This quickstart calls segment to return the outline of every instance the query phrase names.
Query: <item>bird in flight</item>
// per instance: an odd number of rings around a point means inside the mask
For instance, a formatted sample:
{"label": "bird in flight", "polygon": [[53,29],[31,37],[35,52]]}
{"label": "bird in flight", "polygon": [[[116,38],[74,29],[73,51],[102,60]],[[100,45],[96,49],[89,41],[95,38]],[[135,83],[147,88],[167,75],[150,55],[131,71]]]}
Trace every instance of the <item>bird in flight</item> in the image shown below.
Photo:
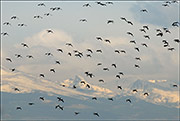
{"label": "bird in flight", "polygon": [[74,46],[70,43],[66,43],[67,46],[73,47]]}
{"label": "bird in flight", "polygon": [[20,19],[18,17],[14,15],[14,16],[11,17],[12,21],[14,19]]}
{"label": "bird in flight", "polygon": [[116,64],[113,63],[111,66],[113,66],[115,69],[117,67]]}
{"label": "bird in flight", "polygon": [[9,58],[6,58],[7,61],[11,62],[13,61]]}
{"label": "bird in flight", "polygon": [[150,95],[146,92],[145,91],[144,96],[148,96]]}
{"label": "bird in flight", "polygon": [[45,8],[45,4],[44,3],[40,3],[36,6],[44,6]]}
{"label": "bird in flight", "polygon": [[115,22],[113,20],[109,20],[108,19],[107,24],[110,24],[111,22],[111,24]]}
{"label": "bird in flight", "polygon": [[107,99],[113,101],[113,98],[109,98]]}
{"label": "bird in flight", "polygon": [[34,105],[34,103],[30,102],[31,103],[27,103],[30,105]]}
{"label": "bird in flight", "polygon": [[175,42],[180,43],[180,40],[178,39],[174,39]]}
{"label": "bird in flight", "polygon": [[119,86],[117,86],[117,88],[122,90],[122,88],[119,84]]}
{"label": "bird in flight", "polygon": [[100,117],[98,113],[96,112],[94,112],[93,115],[95,115],[99,117]]}
{"label": "bird in flight", "polygon": [[44,97],[39,97],[40,100],[44,101],[45,100]]}
{"label": "bird in flight", "polygon": [[1,35],[5,36],[9,36],[10,35],[6,32],[2,32]]}
{"label": "bird in flight", "polygon": [[127,102],[131,103],[131,100],[130,99],[126,99],[126,103]]}
{"label": "bird in flight", "polygon": [[58,50],[57,48],[57,51],[63,53],[63,50],[59,48]]}
{"label": "bird in flight", "polygon": [[50,69],[51,72],[55,73],[55,69],[51,68],[53,69]]}
{"label": "bird in flight", "polygon": [[45,77],[45,75],[41,73],[39,76],[41,77]]}
{"label": "bird in flight", "polygon": [[87,3],[82,6],[84,7],[90,7],[92,6],[88,3]]}
{"label": "bird in flight", "polygon": [[19,106],[15,108],[17,109],[15,110],[21,110],[23,109]]}
{"label": "bird in flight", "polygon": [[87,19],[83,19],[85,18],[78,20],[81,22],[87,22]]}
{"label": "bird in flight", "polygon": [[10,25],[11,26],[10,22],[4,22],[3,25]]}
{"label": "bird in flight", "polygon": [[50,29],[49,29],[45,31],[47,31],[47,33],[52,33],[54,32]]}
{"label": "bird in flight", "polygon": [[15,70],[15,68],[10,69],[13,73]]}
{"label": "bird in flight", "polygon": [[17,58],[21,58],[23,57],[19,54],[15,54],[15,55]]}
{"label": "bird in flight", "polygon": [[98,40],[102,40],[100,41],[104,40],[102,38],[98,36],[98,37],[95,38]]}
{"label": "bird in flight", "polygon": [[147,9],[143,9],[139,11],[142,12],[146,12],[147,13],[148,12]]}
{"label": "bird in flight", "polygon": [[127,32],[127,34],[132,36],[133,37],[134,37],[133,33],[129,32]]}
{"label": "bird in flight", "polygon": [[29,48],[27,44],[25,43],[21,43],[22,46],[28,48]]}
{"label": "bird in flight", "polygon": [[132,91],[134,92],[138,92],[137,89],[133,89]]}
{"label": "bird in flight", "polygon": [[135,65],[136,68],[140,68],[140,66],[136,64]]}
{"label": "bird in flight", "polygon": [[149,35],[144,35],[144,38],[150,39]]}
{"label": "bird in flight", "polygon": [[96,97],[92,97],[92,100],[97,100],[97,98]]}
{"label": "bird in flight", "polygon": [[21,91],[17,88],[14,88],[15,91]]}
{"label": "bird in flight", "polygon": [[64,103],[64,101],[61,97],[57,97],[58,101],[60,101]]}
{"label": "bird in flight", "polygon": [[80,112],[74,112],[75,116],[76,115],[80,114]]}
{"label": "bird in flight", "polygon": [[148,47],[147,44],[143,43],[140,45],[147,47]]}
{"label": "bird in flight", "polygon": [[39,15],[34,15],[34,19],[42,19],[43,17]]}
{"label": "bird in flight", "polygon": [[60,106],[61,105],[57,105],[56,104],[55,109],[60,108],[58,109],[64,110],[64,107]]}

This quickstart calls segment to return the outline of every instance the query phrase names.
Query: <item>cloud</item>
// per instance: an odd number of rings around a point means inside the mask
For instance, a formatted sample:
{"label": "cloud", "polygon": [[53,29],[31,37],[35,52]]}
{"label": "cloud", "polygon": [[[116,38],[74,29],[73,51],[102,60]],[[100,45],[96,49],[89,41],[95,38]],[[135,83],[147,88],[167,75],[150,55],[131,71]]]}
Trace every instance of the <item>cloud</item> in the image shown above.
{"label": "cloud", "polygon": [[155,80],[148,80],[149,82],[154,83],[157,81]]}
{"label": "cloud", "polygon": [[68,108],[81,109],[87,109],[92,108],[86,105],[80,104],[73,104],[69,106],[65,106]]}

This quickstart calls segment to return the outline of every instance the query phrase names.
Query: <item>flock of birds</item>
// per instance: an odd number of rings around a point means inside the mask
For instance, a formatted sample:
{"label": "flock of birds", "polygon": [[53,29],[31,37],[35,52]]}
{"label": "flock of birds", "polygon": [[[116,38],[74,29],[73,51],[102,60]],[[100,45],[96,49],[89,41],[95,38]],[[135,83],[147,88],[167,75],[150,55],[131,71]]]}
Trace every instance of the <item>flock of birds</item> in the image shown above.
{"label": "flock of birds", "polygon": [[[84,53],[74,49],[74,53],[70,52],[67,53],[68,56],[75,56],[81,58],[85,56],[91,58],[93,53],[94,53],[94,50],[87,48],[86,50],[87,54],[84,54]],[[167,28],[164,27],[161,31],[161,29],[156,29],[157,34],[155,35],[158,37],[162,37],[165,33],[171,34],[171,31]],[[149,35],[147,35],[147,31],[149,30],[149,26],[148,25],[144,25],[143,27],[138,30],[145,34],[144,37],[146,39],[151,39]],[[175,48],[170,46],[170,45],[167,40],[163,39],[162,41],[164,49],[165,48],[167,48],[167,50],[171,51],[175,50]],[[111,2],[96,2],[98,6],[99,5],[105,7],[108,5],[112,5],[115,3]],[[173,3],[178,3],[176,2],[178,1],[175,0],[171,1],[167,1],[162,4],[163,7],[168,7]],[[109,44],[111,44],[111,40],[107,39],[103,39],[102,37],[98,36],[96,37],[97,41],[103,41]],[[119,18],[125,22],[129,25],[133,26],[134,25],[132,21],[128,20],[124,17]],[[83,73],[87,76],[87,77],[92,78],[96,75],[91,72],[87,71]],[[117,49],[116,48],[113,52],[118,54],[122,53],[126,54],[126,50],[122,49],[121,50]],[[114,76],[118,79],[121,79],[124,75],[123,71],[119,72]],[[58,7],[52,7],[51,6],[50,11],[55,11],[62,10],[62,8]],[[58,104],[59,105],[55,105],[55,109],[65,110],[63,106]],[[176,21],[172,23],[173,28],[174,27],[179,27],[180,23]],[[91,85],[86,83],[85,81],[81,81],[80,83],[85,85],[87,88],[91,88]],[[43,16],[38,15],[34,15],[33,19],[43,19]],[[30,46],[29,45],[25,43],[21,43],[22,47],[26,48],[30,48]],[[48,29],[46,34],[54,34],[54,30]],[[57,97],[57,100],[63,103],[66,102],[61,97]],[[45,56],[53,56],[53,53],[49,52],[45,52]],[[36,6],[41,7],[46,7],[45,3],[40,3]],[[82,7],[91,7],[91,6],[90,2],[86,4],[82,5]],[[73,48],[74,47],[72,43],[66,43],[65,46],[71,47]],[[129,31],[126,33],[129,37],[130,36],[134,37],[133,33]],[[150,12],[147,9],[143,9],[139,11],[141,12],[146,13]],[[115,20],[107,20],[107,24],[113,24]],[[18,25],[19,27],[23,27],[27,26],[27,25],[23,23],[19,23]],[[15,57],[19,58],[23,58],[24,57],[20,54],[15,54]],[[3,25],[10,26],[11,26],[11,22],[4,22]],[[9,36],[9,33],[5,32],[2,32],[1,35],[4,36]],[[103,50],[99,49],[95,50],[96,53],[103,53]],[[138,47],[134,47],[134,51],[140,52],[140,48]],[[19,19],[18,17],[14,15],[10,19],[12,20]],[[10,57],[6,57],[6,60],[13,63],[13,61]],[[173,42],[180,43],[180,40],[176,37]],[[60,47],[56,50],[61,53],[65,53],[64,52]],[[135,57],[134,59],[138,61],[142,61],[141,57]],[[55,73],[56,73],[56,69],[52,68],[48,71]],[[45,97],[40,96],[38,100],[45,101]],[[137,42],[135,40],[131,40],[130,43],[136,45]],[[111,70],[107,67],[103,67],[104,72],[105,71],[109,71]],[[87,19],[84,18],[79,20],[81,22],[87,22]],[[25,57],[32,59],[34,58],[33,55],[28,55]],[[134,63],[134,67],[139,69],[141,65],[135,64]],[[141,43],[141,45],[147,48],[149,46],[145,43]],[[121,85],[117,85],[117,89],[123,90],[121,89],[123,89]],[[15,91],[19,92],[21,91],[19,88],[15,87],[14,89]],[[132,103],[132,101],[129,97],[127,100],[126,98],[126,102]],[[100,116],[98,112],[95,112],[92,114],[99,117]],[[50,13],[45,13],[44,16],[52,16],[52,14]],[[61,64],[62,63],[58,60],[57,60],[53,63],[57,64]],[[45,78],[45,74],[41,73],[39,75],[40,77]],[[114,63],[111,64],[112,67],[117,68],[117,65]],[[144,92],[144,96],[149,96],[149,92]],[[35,103],[29,101],[28,105],[35,105]],[[22,107],[18,106],[15,108],[18,110],[22,110]],[[98,65],[96,66],[100,66],[104,65],[100,62],[96,64]],[[133,89],[132,92],[137,93],[138,91],[137,89]],[[13,72],[17,69],[14,68],[9,69]],[[80,114],[80,112],[74,112],[75,116],[76,115]],[[106,82],[102,79],[99,79],[99,82]],[[97,97],[92,97],[92,100],[97,100]],[[114,99],[112,98],[108,98],[108,100],[113,101]],[[74,90],[78,86],[74,85],[73,85]],[[178,87],[178,85],[174,84],[173,87]],[[61,85],[61,86],[66,87],[66,85],[62,84]]]}

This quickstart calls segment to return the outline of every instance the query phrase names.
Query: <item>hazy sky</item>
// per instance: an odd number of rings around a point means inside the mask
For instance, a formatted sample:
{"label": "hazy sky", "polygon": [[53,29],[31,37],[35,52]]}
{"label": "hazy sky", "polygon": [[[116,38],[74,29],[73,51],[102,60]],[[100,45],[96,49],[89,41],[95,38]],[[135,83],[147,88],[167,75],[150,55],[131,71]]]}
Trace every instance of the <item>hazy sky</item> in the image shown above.
{"label": "hazy sky", "polygon": [[[6,95],[17,93],[12,89],[16,87],[22,91],[18,92],[27,95],[32,94],[34,98],[43,92],[47,96],[51,96],[62,95],[57,91],[62,91],[63,96],[72,97],[72,95],[77,95],[82,98],[75,97],[80,100],[86,97],[95,95],[100,97],[115,96],[121,94],[117,90],[117,85],[121,85],[125,90],[121,96],[126,96],[130,93],[129,89],[132,84],[138,80],[142,81],[153,87],[150,91],[153,95],[148,99],[137,97],[153,104],[162,103],[176,109],[179,105],[178,89],[173,89],[172,85],[177,84],[179,89],[179,80],[178,76],[179,70],[179,43],[173,41],[179,38],[179,27],[173,27],[172,22],[179,21],[179,12],[178,10],[179,4],[175,3],[169,4],[169,7],[162,6],[163,1],[149,2],[139,2],[133,1],[123,2],[113,2],[113,5],[101,6],[94,2],[75,2],[71,1],[65,2],[44,2],[45,6],[38,6],[39,2],[22,2],[2,2],[1,7],[1,33],[6,32],[10,35],[6,36],[1,35],[2,49],[1,48],[2,58],[1,68],[2,74],[2,92],[6,92],[3,100],[9,103],[8,109],[14,104],[18,104],[18,100],[11,103],[9,99]],[[76,76],[80,77],[93,86],[91,91],[82,86],[80,90],[65,89],[55,84],[63,83],[72,86],[74,82],[71,80],[77,80]],[[173,51],[168,51],[168,47],[164,49],[162,40],[167,40],[170,46],[176,49]],[[74,50],[82,51],[84,56],[81,58],[74,56]],[[91,79],[84,74],[85,70],[91,72],[96,76]],[[4,113],[3,119],[11,119],[12,112]],[[140,30],[144,25],[148,25],[149,29],[143,34]],[[97,35],[112,42],[108,43],[96,39]],[[161,29],[163,36],[161,37],[156,36],[157,32],[156,29]],[[124,17],[133,23],[133,26],[119,18]],[[50,7],[59,7],[63,10],[50,11]],[[118,80],[116,76],[120,71],[125,74]],[[115,49],[127,51],[124,53],[115,53]],[[43,16],[43,19],[34,19],[35,15]],[[167,28],[172,33],[166,33],[162,28]],[[26,43],[30,48],[23,47],[20,43]],[[85,3],[89,3],[92,7],[83,7]],[[53,56],[46,56],[45,52],[51,52]],[[21,54],[23,58],[17,58],[14,54]],[[11,17],[15,15],[19,18],[12,21]],[[19,23],[23,23],[28,26],[18,27]],[[41,73],[45,74],[45,78],[40,78],[39,75]],[[6,57],[11,58],[13,62],[7,62]],[[160,85],[164,88],[167,87],[167,89],[162,90],[156,85]],[[107,24],[107,20],[113,20],[114,23]],[[72,43],[73,47],[66,46],[66,43]],[[47,33],[47,29],[51,29],[54,33]],[[96,49],[101,49],[103,53],[97,53]],[[52,68],[55,68],[55,73],[48,71]],[[110,69],[108,71],[103,71],[104,66]],[[149,35],[150,39],[143,38],[144,35]],[[93,52],[92,54],[85,49],[90,48]],[[35,58],[30,59],[25,56],[31,55]],[[60,61],[60,65],[55,64],[56,59]],[[111,66],[114,62],[117,66],[117,69]],[[149,12],[139,12],[144,8]],[[62,49],[63,53],[57,51],[58,47]],[[53,16],[45,16],[44,13],[49,13]],[[86,19],[88,22],[81,22],[80,19]],[[12,25],[3,25],[4,22],[8,22]],[[130,43],[131,40],[136,40],[136,44]],[[98,82],[99,79],[104,79],[104,83]],[[137,52],[134,48],[139,47],[140,52]],[[141,61],[135,60],[135,57],[140,57]],[[139,65],[139,69],[134,67],[135,63]],[[69,52],[73,53],[71,57],[66,54]],[[19,119],[28,117],[23,114]],[[133,37],[127,34],[127,32],[133,33]],[[143,42],[149,46],[147,47],[142,46]],[[86,57],[86,54],[91,54],[91,58]],[[52,105],[52,100],[45,103]],[[11,72],[12,67],[16,69],[15,72]],[[101,66],[96,65],[101,62]],[[159,94],[163,97],[158,98]],[[96,107],[90,103],[87,103],[90,105]],[[73,102],[68,104],[73,105]],[[100,108],[98,111],[101,112]],[[37,102],[39,101],[37,97]]]}

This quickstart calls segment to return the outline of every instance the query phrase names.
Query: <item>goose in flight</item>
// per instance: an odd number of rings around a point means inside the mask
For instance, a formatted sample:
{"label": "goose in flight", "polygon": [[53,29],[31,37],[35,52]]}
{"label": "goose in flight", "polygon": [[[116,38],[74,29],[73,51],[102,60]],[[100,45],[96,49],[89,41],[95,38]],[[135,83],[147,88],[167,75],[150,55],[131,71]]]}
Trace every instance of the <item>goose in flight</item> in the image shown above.
{"label": "goose in flight", "polygon": [[30,105],[34,105],[34,103],[30,102],[31,103],[27,103]]}
{"label": "goose in flight", "polygon": [[136,41],[135,40],[131,40],[130,43],[132,43],[136,44]]}
{"label": "goose in flight", "polygon": [[43,19],[43,17],[39,15],[34,15],[34,19]]}
{"label": "goose in flight", "polygon": [[11,62],[13,61],[9,58],[6,58],[7,61]]}
{"label": "goose in flight", "polygon": [[127,22],[127,19],[123,17],[120,18],[120,19]]}
{"label": "goose in flight", "polygon": [[69,51],[68,54],[69,56],[73,56],[72,55]]}
{"label": "goose in flight", "polygon": [[84,84],[85,84],[85,81],[82,81],[79,83]]}
{"label": "goose in flight", "polygon": [[32,57],[34,56],[30,55],[25,56],[28,58],[34,58]]}
{"label": "goose in flight", "polygon": [[148,47],[147,44],[143,43],[140,45],[147,47]]}
{"label": "goose in flight", "polygon": [[170,51],[172,51],[176,49],[172,47],[167,49]]}
{"label": "goose in flight", "polygon": [[169,5],[165,3],[166,4],[162,4],[162,6],[167,7],[169,7]]}
{"label": "goose in flight", "polygon": [[98,4],[102,6],[106,6],[106,4],[99,2],[95,2]]}
{"label": "goose in flight", "polygon": [[41,73],[39,76],[41,77],[45,77],[45,75]]}
{"label": "goose in flight", "polygon": [[48,56],[53,56],[53,54],[49,52],[48,52],[44,54]]}
{"label": "goose in flight", "polygon": [[124,50],[120,50],[121,53],[126,53],[126,51]]}
{"label": "goose in flight", "polygon": [[113,51],[116,53],[120,53],[120,50],[115,49],[117,50]]}
{"label": "goose in flight", "polygon": [[14,16],[11,17],[12,21],[14,19],[20,19],[18,17],[14,15]]}
{"label": "goose in flight", "polygon": [[149,30],[149,27],[146,25],[143,26],[144,29]]}
{"label": "goose in flight", "polygon": [[143,9],[139,11],[142,12],[146,12],[147,13],[148,12],[147,9]]}
{"label": "goose in flight", "polygon": [[113,101],[113,98],[109,98],[107,99]]}
{"label": "goose in flight", "polygon": [[45,8],[45,4],[44,3],[40,3],[36,6],[44,6]]}
{"label": "goose in flight", "polygon": [[103,70],[108,71],[110,70],[106,67],[104,67]]}
{"label": "goose in flight", "polygon": [[64,107],[59,105],[56,105],[55,108],[56,110],[58,108],[62,110],[64,109]]}
{"label": "goose in flight", "polygon": [[40,100],[44,101],[45,100],[44,97],[39,97]]}
{"label": "goose in flight", "polygon": [[50,69],[51,72],[55,73],[55,69],[51,68],[53,69]]}
{"label": "goose in flight", "polygon": [[60,101],[64,103],[64,101],[61,97],[57,97],[58,101]]}
{"label": "goose in flight", "polygon": [[141,61],[141,58],[139,57],[135,57],[135,59]]}
{"label": "goose in flight", "polygon": [[49,13],[45,13],[44,16],[51,16],[53,15]]}
{"label": "goose in flight", "polygon": [[127,102],[131,103],[131,100],[130,99],[126,99],[126,103]]}
{"label": "goose in flight", "polygon": [[98,113],[96,112],[94,112],[93,115],[95,115],[99,117],[100,117]]}
{"label": "goose in flight", "polygon": [[117,86],[117,88],[122,90],[122,88],[119,84],[119,86]]}
{"label": "goose in flight", "polygon": [[173,86],[174,87],[178,87],[175,83]]}
{"label": "goose in flight", "polygon": [[22,46],[25,47],[29,48],[29,46],[25,43],[21,43]]}
{"label": "goose in flight", "polygon": [[127,34],[132,36],[133,37],[134,37],[133,33],[129,32],[127,32]]}
{"label": "goose in flight", "polygon": [[102,50],[98,49],[98,50],[95,51],[101,53],[102,53]]}
{"label": "goose in flight", "polygon": [[74,46],[70,43],[66,43],[67,46],[73,47]]}
{"label": "goose in flight", "polygon": [[82,6],[84,7],[90,7],[92,6],[88,3],[87,3]]}
{"label": "goose in flight", "polygon": [[139,29],[140,31],[146,33],[145,29]]}
{"label": "goose in flight", "polygon": [[96,97],[92,97],[92,100],[97,100],[97,98]]}
{"label": "goose in flight", "polygon": [[93,57],[89,54],[86,54],[87,57]]}
{"label": "goose in flight", "polygon": [[175,27],[179,27],[180,23],[180,22],[175,21],[175,22],[172,23],[172,26]]}
{"label": "goose in flight", "polygon": [[150,39],[149,35],[144,35],[144,38],[149,39]]}
{"label": "goose in flight", "polygon": [[98,36],[98,37],[95,38],[98,40],[102,40],[100,41],[104,40],[102,38]]}
{"label": "goose in flight", "polygon": [[77,88],[76,85],[73,85],[73,89],[76,89]]}
{"label": "goose in flight", "polygon": [[178,39],[174,39],[175,42],[180,43],[180,40]]}
{"label": "goose in flight", "polygon": [[137,47],[133,48],[139,52],[141,50]]}
{"label": "goose in flight", "polygon": [[102,64],[102,63],[98,63],[97,66],[103,65]]}
{"label": "goose in flight", "polygon": [[54,32],[50,29],[49,29],[45,31],[47,31],[47,33],[52,33]]}
{"label": "goose in flight", "polygon": [[27,26],[27,25],[23,23],[19,23],[18,26],[20,27]]}
{"label": "goose in flight", "polygon": [[14,88],[14,91],[21,91],[17,88]]}
{"label": "goose in flight", "polygon": [[55,62],[56,64],[60,64],[60,61],[56,60]]}
{"label": "goose in flight", "polygon": [[15,70],[15,68],[10,69],[13,73]]}
{"label": "goose in flight", "polygon": [[129,24],[132,25],[134,24],[130,21],[125,21]]}
{"label": "goose in flight", "polygon": [[150,95],[146,92],[145,91],[144,96],[148,96]]}
{"label": "goose in flight", "polygon": [[85,87],[90,88],[90,85],[88,84],[85,85],[87,86]]}
{"label": "goose in flight", "polygon": [[94,52],[90,49],[85,49],[89,52],[92,53]]}
{"label": "goose in flight", "polygon": [[15,108],[17,109],[15,110],[21,110],[23,109],[19,106]]}
{"label": "goose in flight", "polygon": [[10,35],[6,32],[2,32],[1,35],[5,36],[9,36]]}
{"label": "goose in flight", "polygon": [[112,64],[111,67],[112,65],[115,69],[117,67],[116,64]]}
{"label": "goose in flight", "polygon": [[111,43],[109,39],[105,39],[104,41],[108,43]]}
{"label": "goose in flight", "polygon": [[104,82],[104,80],[102,79],[100,79],[99,82]]}
{"label": "goose in flight", "polygon": [[136,64],[135,65],[136,68],[140,68],[140,66]]}
{"label": "goose in flight", "polygon": [[134,92],[138,92],[137,89],[133,89],[132,91]]}
{"label": "goose in flight", "polygon": [[107,24],[111,24],[115,22],[113,20],[109,20],[108,19]]}
{"label": "goose in flight", "polygon": [[83,22],[87,22],[87,19],[81,19],[78,21]]}
{"label": "goose in flight", "polygon": [[120,79],[120,75],[117,74],[116,77]]}
{"label": "goose in flight", "polygon": [[14,55],[18,58],[22,58],[22,55],[18,54],[16,54]]}
{"label": "goose in flight", "polygon": [[58,47],[57,51],[63,53],[63,50],[59,48]]}
{"label": "goose in flight", "polygon": [[124,73],[123,72],[119,72],[120,75],[124,75]]}
{"label": "goose in flight", "polygon": [[161,33],[157,33],[156,36],[158,36],[162,37],[163,35],[162,31]]}
{"label": "goose in flight", "polygon": [[3,25],[10,25],[11,26],[10,22],[4,22]]}
{"label": "goose in flight", "polygon": [[80,112],[74,112],[75,116],[76,115],[80,114]]}

